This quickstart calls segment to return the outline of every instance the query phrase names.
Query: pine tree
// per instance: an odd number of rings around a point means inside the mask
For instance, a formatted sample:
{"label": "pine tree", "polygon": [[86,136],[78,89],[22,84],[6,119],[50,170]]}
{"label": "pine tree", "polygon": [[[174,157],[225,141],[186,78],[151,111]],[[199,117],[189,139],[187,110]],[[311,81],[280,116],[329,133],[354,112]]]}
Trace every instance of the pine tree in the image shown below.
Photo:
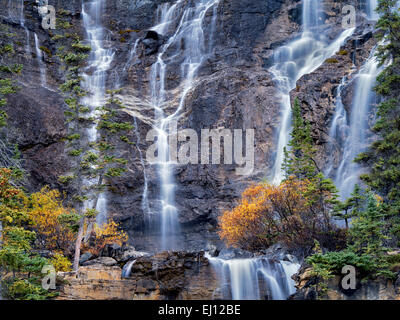
{"label": "pine tree", "polygon": [[285,157],[283,166],[286,176],[293,175],[300,179],[306,178],[311,179],[315,178],[319,174],[319,169],[314,159],[316,151],[316,149],[313,144],[313,140],[311,134],[311,127],[309,123],[304,120],[301,114],[301,107],[298,99],[296,97],[293,107],[293,129],[291,133],[291,139],[288,144],[290,152],[286,148],[284,149]]}
{"label": "pine tree", "polygon": [[339,203],[337,207],[336,206],[337,212],[333,215],[337,218],[345,221],[345,225],[347,230],[349,227],[349,220],[353,217],[357,215],[363,208],[363,204],[365,200],[365,196],[362,193],[360,186],[356,184],[352,193],[350,197],[343,202]]}
{"label": "pine tree", "polygon": [[296,97],[293,107],[293,129],[291,133],[291,139],[289,143],[289,150],[285,148],[284,152],[285,156],[283,167],[286,179],[293,176],[301,180],[308,180],[309,182],[307,190],[304,195],[308,200],[308,202],[315,215],[323,214],[326,226],[330,226],[331,215],[336,213],[339,204],[337,190],[330,178],[326,179],[317,164],[316,160],[316,154],[317,150],[314,145],[313,139],[311,133],[311,126],[309,122],[304,120],[301,113],[301,107],[298,99]]}
{"label": "pine tree", "polygon": [[385,212],[391,217],[392,230],[395,234],[400,235],[400,228],[396,227],[399,223],[400,219],[400,17],[399,12],[396,8],[396,1],[380,0],[377,11],[381,17],[376,25],[381,31],[378,37],[379,41],[384,39],[384,44],[380,45],[377,56],[381,64],[391,62],[378,77],[375,91],[383,98],[383,102],[378,106],[378,119],[374,127],[374,131],[378,136],[378,140],[373,143],[367,151],[358,156],[356,161],[362,163],[370,168],[370,172],[361,177],[374,191],[383,196]]}
{"label": "pine tree", "polygon": [[374,269],[378,270],[378,274],[381,273],[391,275],[389,271],[384,271],[388,269],[388,265],[385,259],[385,254],[387,250],[384,245],[385,242],[388,238],[384,234],[385,223],[384,221],[385,215],[384,211],[377,201],[375,197],[372,193],[368,194],[366,209],[358,212],[357,213],[352,223],[352,227],[350,232],[352,243],[348,248],[353,252],[361,256],[369,256],[370,262]]}
{"label": "pine tree", "polygon": [[[132,144],[126,136],[132,133],[133,126],[129,123],[122,122],[120,115],[124,105],[114,96],[119,90],[108,91],[109,98],[104,106],[98,107],[81,104],[82,98],[91,93],[85,91],[80,85],[82,80],[81,73],[86,61],[90,47],[83,45],[78,35],[74,34],[69,38],[68,44],[58,43],[58,55],[67,70],[65,82],[59,86],[64,95],[64,100],[69,109],[65,113],[68,126],[68,134],[66,145],[71,164],[69,172],[65,175],[59,176],[59,180],[69,192],[75,194],[72,198],[76,211],[80,217],[77,227],[78,231],[76,239],[73,269],[77,270],[79,266],[80,251],[82,246],[82,242],[88,242],[97,213],[96,209],[99,196],[106,188],[111,179],[121,176],[127,171],[127,159],[116,157],[116,143]],[[97,140],[90,143],[87,131],[89,127],[96,128],[99,134]]]}

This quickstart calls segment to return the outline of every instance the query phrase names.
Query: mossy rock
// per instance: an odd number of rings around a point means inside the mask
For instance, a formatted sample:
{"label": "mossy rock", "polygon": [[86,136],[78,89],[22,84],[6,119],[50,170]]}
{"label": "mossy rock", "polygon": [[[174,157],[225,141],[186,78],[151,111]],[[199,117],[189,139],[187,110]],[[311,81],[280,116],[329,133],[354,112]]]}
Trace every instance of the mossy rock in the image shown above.
{"label": "mossy rock", "polygon": [[335,58],[329,58],[325,60],[325,63],[334,64],[339,63],[339,60]]}
{"label": "mossy rock", "polygon": [[44,46],[40,46],[39,49],[43,52],[44,52],[50,57],[52,57],[52,53],[50,49]]}

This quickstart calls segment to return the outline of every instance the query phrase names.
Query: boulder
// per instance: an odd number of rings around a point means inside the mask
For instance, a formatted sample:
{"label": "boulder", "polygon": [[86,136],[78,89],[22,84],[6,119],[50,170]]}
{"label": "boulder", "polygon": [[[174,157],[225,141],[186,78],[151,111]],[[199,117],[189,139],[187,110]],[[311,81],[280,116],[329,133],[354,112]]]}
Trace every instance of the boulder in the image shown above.
{"label": "boulder", "polygon": [[117,265],[117,261],[114,259],[110,257],[100,257],[95,259],[87,261],[81,265],[85,266],[100,265],[108,266],[112,266]]}
{"label": "boulder", "polygon": [[142,252],[134,250],[130,250],[123,252],[122,256],[118,259],[118,262],[126,262],[130,260],[135,259],[140,257],[149,256],[150,254],[146,252]]}
{"label": "boulder", "polygon": [[85,263],[90,260],[93,256],[93,254],[89,252],[86,252],[80,256],[79,264],[81,265]]}

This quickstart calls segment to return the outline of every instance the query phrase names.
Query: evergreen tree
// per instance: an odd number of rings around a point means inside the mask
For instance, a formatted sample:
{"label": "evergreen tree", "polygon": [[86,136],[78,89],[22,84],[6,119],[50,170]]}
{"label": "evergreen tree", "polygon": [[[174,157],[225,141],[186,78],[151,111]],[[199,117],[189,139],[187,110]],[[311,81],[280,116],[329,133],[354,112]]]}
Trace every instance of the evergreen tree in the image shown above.
{"label": "evergreen tree", "polygon": [[285,148],[284,150],[285,156],[283,167],[286,177],[293,175],[300,179],[306,178],[311,179],[315,178],[319,173],[319,169],[314,159],[316,149],[313,144],[311,133],[311,127],[309,123],[304,120],[301,114],[301,107],[298,99],[296,97],[293,107],[293,129],[291,133],[291,139],[288,143],[290,152]]}
{"label": "evergreen tree", "polygon": [[[64,100],[69,109],[65,113],[68,126],[68,134],[66,145],[71,164],[69,172],[65,175],[59,176],[59,182],[63,184],[68,191],[74,194],[72,198],[76,211],[80,218],[75,228],[79,231],[76,238],[73,269],[77,270],[79,266],[79,261],[82,242],[88,243],[98,213],[96,209],[100,194],[105,191],[111,179],[122,176],[127,169],[127,159],[116,157],[116,143],[127,144],[132,144],[127,135],[132,133],[133,126],[129,123],[121,121],[121,113],[123,106],[115,96],[118,91],[108,91],[109,98],[104,106],[99,107],[83,105],[81,99],[91,93],[84,90],[80,85],[82,80],[81,73],[91,48],[81,42],[80,37],[76,34],[71,36],[67,43],[63,41],[59,43],[62,38],[56,37],[57,48],[59,58],[67,70],[65,82],[59,86],[64,95]],[[90,143],[87,131],[89,127],[96,128],[99,134],[97,140]]]}
{"label": "evergreen tree", "polygon": [[394,0],[380,0],[376,11],[381,15],[377,25],[381,31],[378,37],[379,41],[384,39],[384,44],[380,45],[377,56],[381,64],[391,62],[378,77],[375,91],[383,98],[383,102],[378,106],[378,119],[374,127],[374,131],[378,136],[378,140],[373,143],[367,151],[358,156],[357,161],[371,168],[370,172],[361,177],[372,189],[384,198],[384,207],[385,211],[391,218],[391,222],[392,230],[395,234],[400,235],[400,228],[398,228],[400,217],[400,99],[400,16]]}
{"label": "evergreen tree", "polygon": [[376,199],[376,196],[369,192],[368,196],[366,209],[358,212],[352,223],[352,227],[350,232],[352,243],[348,248],[353,252],[360,256],[367,256],[370,260],[370,265],[377,275],[382,274],[390,277],[394,274],[389,271],[389,265],[385,256],[388,249],[383,246],[388,237],[384,235],[385,223],[384,219],[385,215],[384,211]]}
{"label": "evergreen tree", "polygon": [[284,148],[285,158],[283,164],[286,179],[294,175],[297,179],[310,181],[307,190],[304,195],[308,200],[308,202],[315,215],[322,214],[326,226],[330,226],[331,214],[336,214],[339,203],[338,199],[337,190],[330,178],[326,179],[319,168],[315,159],[317,150],[314,145],[311,133],[311,126],[309,122],[304,120],[301,113],[301,107],[298,99],[296,97],[293,107],[293,129],[291,133],[291,139],[289,143],[289,150]]}
{"label": "evergreen tree", "polygon": [[386,238],[383,233],[384,221],[384,215],[373,194],[368,194],[366,209],[358,212],[355,217],[352,223],[352,228],[350,229],[350,233],[353,243],[349,248],[356,253],[367,254],[377,257],[382,255],[385,251],[384,245],[384,241]]}
{"label": "evergreen tree", "polygon": [[350,198],[346,199],[345,201],[338,204],[336,212],[334,215],[337,218],[345,221],[346,229],[350,228],[349,227],[349,220],[356,215],[362,210],[364,201],[365,201],[365,197],[362,193],[360,186],[356,184]]}

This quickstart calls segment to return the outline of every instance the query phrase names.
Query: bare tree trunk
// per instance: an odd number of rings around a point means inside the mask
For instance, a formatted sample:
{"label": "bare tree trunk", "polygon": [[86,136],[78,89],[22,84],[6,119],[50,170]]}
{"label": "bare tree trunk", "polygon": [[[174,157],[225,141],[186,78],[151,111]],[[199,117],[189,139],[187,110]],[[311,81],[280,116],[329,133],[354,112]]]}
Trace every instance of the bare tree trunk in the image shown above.
{"label": "bare tree trunk", "polygon": [[[87,243],[90,237],[91,232],[93,228],[93,221],[91,220],[90,219],[86,233],[84,236],[84,243]],[[96,209],[98,202],[99,198],[99,194],[98,193],[95,199],[94,203],[92,207],[92,209]],[[99,180],[97,186],[98,188],[102,185],[103,177],[104,176],[100,175]]]}
{"label": "bare tree trunk", "polygon": [[3,227],[2,221],[1,220],[0,223],[0,248],[2,244]]}
{"label": "bare tree trunk", "polygon": [[86,218],[83,216],[81,219],[79,226],[79,229],[77,237],[75,244],[75,250],[74,257],[73,270],[76,271],[78,270],[79,266],[80,255],[82,240],[84,231],[84,227]]}

